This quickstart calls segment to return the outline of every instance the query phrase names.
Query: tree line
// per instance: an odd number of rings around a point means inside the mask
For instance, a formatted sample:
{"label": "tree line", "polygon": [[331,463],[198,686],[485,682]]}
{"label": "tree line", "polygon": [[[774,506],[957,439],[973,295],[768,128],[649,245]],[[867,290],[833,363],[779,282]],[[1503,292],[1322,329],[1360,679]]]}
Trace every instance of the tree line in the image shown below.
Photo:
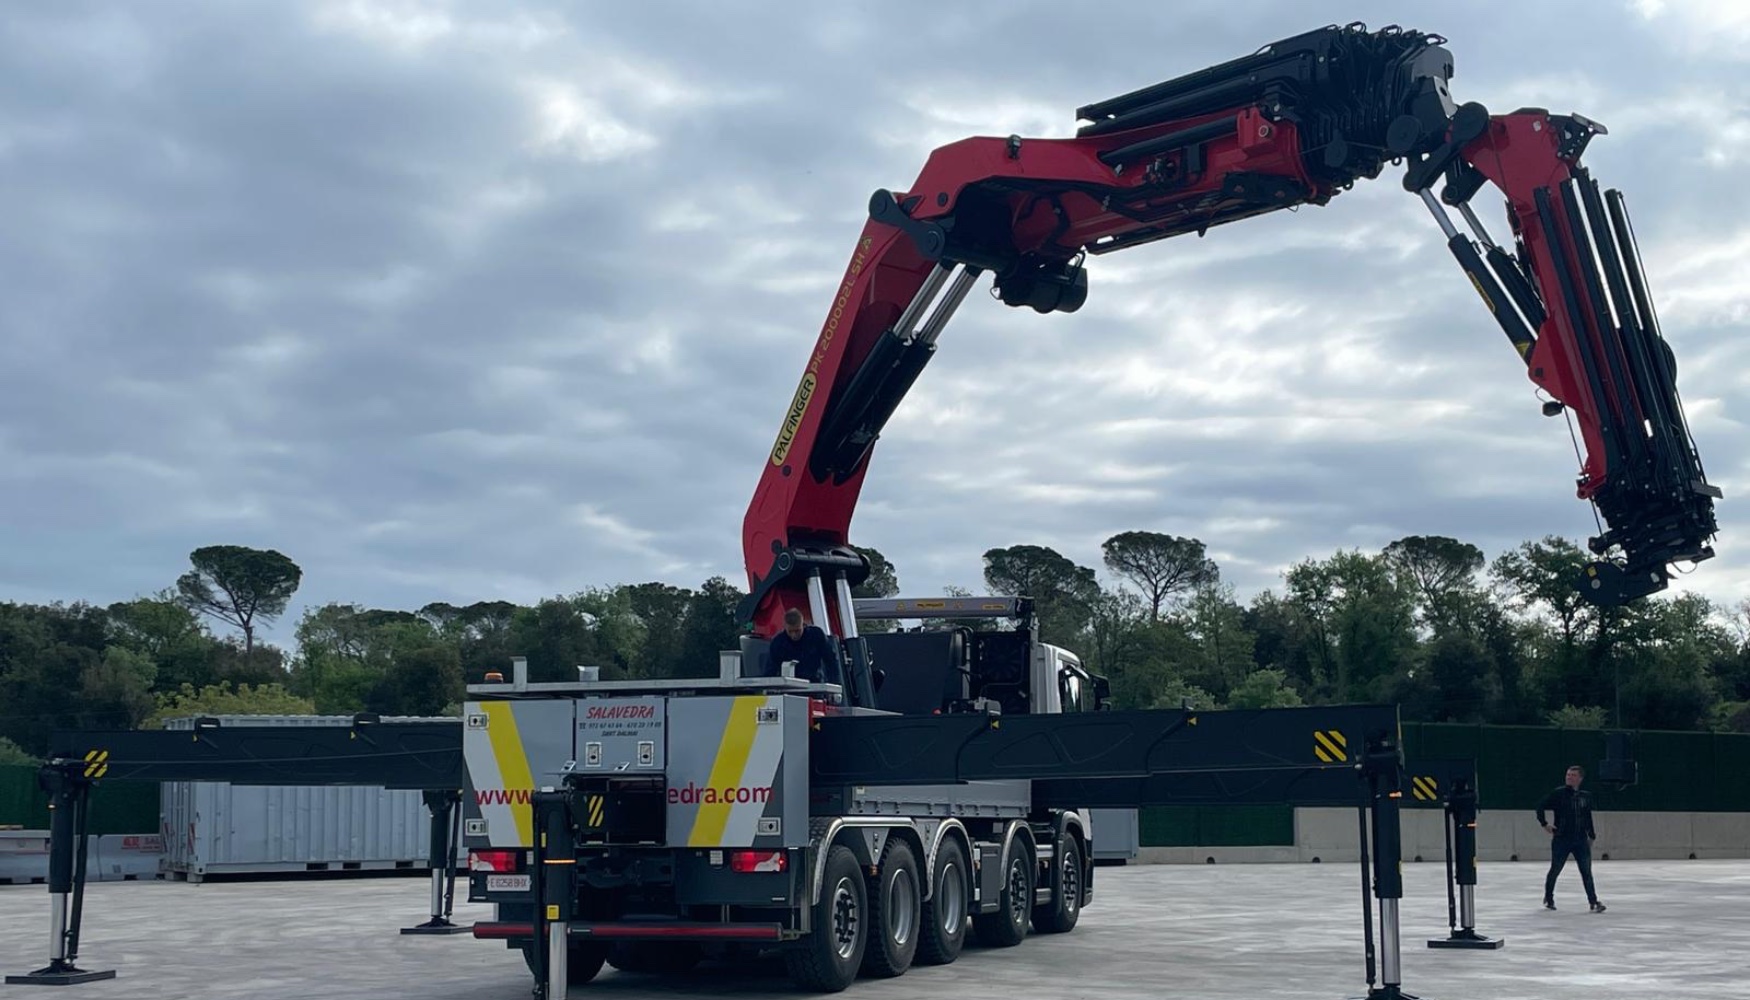
{"label": "tree line", "polygon": [[[1406,720],[1750,732],[1750,602],[1724,608],[1699,595],[1659,595],[1623,609],[1587,605],[1571,584],[1589,554],[1559,536],[1526,542],[1490,561],[1475,545],[1441,536],[1409,536],[1371,553],[1350,549],[1294,563],[1277,586],[1241,603],[1200,539],[1132,530],[1105,540],[1097,569],[1035,544],[992,549],[983,554],[983,592],[1032,596],[1041,639],[1078,651],[1090,668],[1110,678],[1116,707],[1252,708],[1363,701],[1398,702]],[[302,568],[280,551],[225,545],[194,550],[189,569],[159,593],[109,605],[0,603],[0,762],[29,760],[45,751],[54,728],[138,728],[193,714],[455,714],[468,685],[526,656],[532,681],[570,679],[578,665],[598,665],[604,679],[713,676],[719,650],[736,648],[743,628],[736,611],[746,592],[719,575],[693,589],[654,582],[592,588],[535,602],[430,603],[413,610],[331,603],[305,610],[295,625],[295,652],[257,641],[257,630],[281,618],[303,579]],[[857,596],[901,594],[898,570],[878,550],[864,547],[874,569]]]}

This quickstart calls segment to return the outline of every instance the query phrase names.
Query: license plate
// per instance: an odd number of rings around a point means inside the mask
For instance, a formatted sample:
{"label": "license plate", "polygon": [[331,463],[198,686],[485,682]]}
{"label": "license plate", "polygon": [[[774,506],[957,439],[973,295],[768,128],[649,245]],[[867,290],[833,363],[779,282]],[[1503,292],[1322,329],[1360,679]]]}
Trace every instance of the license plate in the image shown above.
{"label": "license plate", "polygon": [[493,874],[486,877],[486,891],[521,892],[529,891],[531,887],[529,875],[515,875]]}

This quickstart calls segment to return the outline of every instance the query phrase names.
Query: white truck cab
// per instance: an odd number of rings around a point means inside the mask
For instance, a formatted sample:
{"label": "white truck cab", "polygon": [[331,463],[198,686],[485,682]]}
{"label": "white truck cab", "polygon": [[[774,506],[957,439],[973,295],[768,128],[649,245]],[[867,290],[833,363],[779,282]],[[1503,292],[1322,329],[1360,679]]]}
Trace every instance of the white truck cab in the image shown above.
{"label": "white truck cab", "polygon": [[[1073,713],[1099,710],[1102,698],[1096,678],[1083,665],[1078,655],[1065,648],[1042,642],[1034,644],[1031,688],[1034,713]],[[1122,864],[1137,858],[1140,847],[1140,817],[1138,809],[1094,808],[1081,811],[1089,829],[1093,860],[1097,862]]]}

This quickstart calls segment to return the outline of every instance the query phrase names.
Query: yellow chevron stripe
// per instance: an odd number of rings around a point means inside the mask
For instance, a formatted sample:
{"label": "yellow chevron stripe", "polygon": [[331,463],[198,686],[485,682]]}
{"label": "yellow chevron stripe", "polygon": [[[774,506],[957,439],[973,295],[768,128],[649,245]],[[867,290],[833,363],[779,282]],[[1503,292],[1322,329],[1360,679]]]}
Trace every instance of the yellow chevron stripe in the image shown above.
{"label": "yellow chevron stripe", "polygon": [[[1315,731],[1315,752],[1323,751],[1320,755],[1322,759],[1332,762],[1340,761],[1346,759],[1346,754],[1342,746],[1328,734],[1322,731]],[[1323,755],[1329,753],[1329,758]]]}
{"label": "yellow chevron stripe", "polygon": [[[709,779],[709,788],[721,790],[738,784],[742,781],[757,729],[757,710],[767,702],[765,695],[737,696],[733,701]],[[699,804],[688,840],[688,846],[718,846],[723,836],[733,803],[724,801]]]}
{"label": "yellow chevron stripe", "polygon": [[[509,793],[519,789],[534,789],[534,782],[523,744],[518,731],[511,703],[499,701],[481,702],[482,711],[488,716],[488,732],[492,753],[499,770],[501,787]],[[506,803],[517,828],[519,845],[533,846],[532,805],[510,801]]]}
{"label": "yellow chevron stripe", "polygon": [[86,778],[100,778],[106,773],[108,768],[107,759],[109,755],[109,751],[105,749],[88,750],[82,758],[86,763],[83,773]]}

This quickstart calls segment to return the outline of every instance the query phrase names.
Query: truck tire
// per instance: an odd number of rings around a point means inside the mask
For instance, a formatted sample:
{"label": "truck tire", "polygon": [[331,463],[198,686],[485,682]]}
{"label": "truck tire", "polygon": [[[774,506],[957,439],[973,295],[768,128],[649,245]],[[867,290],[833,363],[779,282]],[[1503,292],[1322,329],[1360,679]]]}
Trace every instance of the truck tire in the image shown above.
{"label": "truck tire", "polygon": [[921,965],[943,965],[951,963],[958,957],[964,945],[970,895],[968,887],[969,869],[964,850],[957,839],[947,836],[938,847],[932,870],[930,898],[924,902],[921,911],[920,932],[915,962]]}
{"label": "truck tire", "polygon": [[1042,933],[1064,933],[1073,929],[1079,918],[1084,871],[1081,844],[1073,835],[1066,832],[1057,843],[1052,868],[1052,898],[1049,903],[1035,907],[1031,916],[1034,929]]}
{"label": "truck tire", "polygon": [[798,987],[812,992],[835,993],[845,990],[856,978],[867,947],[869,920],[866,879],[852,851],[840,843],[828,848],[819,901],[812,906],[811,932],[784,954],[789,976]]}
{"label": "truck tire", "polygon": [[878,872],[869,889],[868,942],[861,967],[862,974],[871,978],[891,978],[903,975],[911,965],[918,947],[921,912],[922,885],[916,855],[909,843],[898,837],[889,837],[878,868]]}
{"label": "truck tire", "polygon": [[[599,973],[607,956],[607,946],[601,942],[586,941],[571,943],[567,963],[568,987],[583,985],[593,980]],[[541,974],[536,964],[534,942],[526,942],[521,945],[521,952],[532,974],[538,982]]]}
{"label": "truck tire", "polygon": [[1027,934],[1033,905],[1034,883],[1034,863],[1031,849],[1017,838],[1005,862],[1004,873],[995,912],[974,915],[973,925],[978,941],[988,947],[1012,947],[1021,943]]}

